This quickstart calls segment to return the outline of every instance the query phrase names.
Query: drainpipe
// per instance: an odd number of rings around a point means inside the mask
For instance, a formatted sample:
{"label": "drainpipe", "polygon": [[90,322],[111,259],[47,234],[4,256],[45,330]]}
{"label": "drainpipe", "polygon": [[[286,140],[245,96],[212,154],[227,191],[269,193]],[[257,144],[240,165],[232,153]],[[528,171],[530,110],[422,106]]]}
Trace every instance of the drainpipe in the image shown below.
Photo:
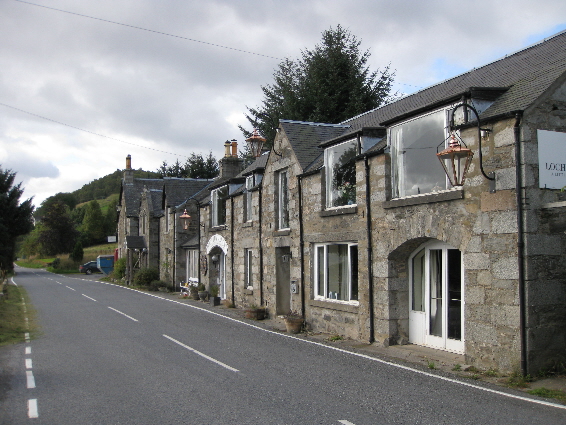
{"label": "drainpipe", "polygon": [[[262,186],[258,187],[259,217],[258,221],[259,231],[259,259],[260,263],[259,272],[259,279],[260,301],[260,306],[264,306],[263,282],[263,255],[262,232]],[[249,272],[251,273],[251,269]]]}
{"label": "drainpipe", "polygon": [[366,191],[365,195],[366,209],[366,215],[367,247],[367,257],[368,279],[368,290],[369,296],[368,300],[369,316],[369,343],[373,343],[375,341],[374,318],[374,305],[373,300],[374,296],[373,279],[373,251],[372,232],[371,211],[370,176],[370,168],[367,154],[364,156],[365,176],[365,181]]}
{"label": "drainpipe", "polygon": [[231,292],[232,292],[231,296],[232,300],[231,301],[233,306],[235,306],[235,296],[234,292],[235,288],[234,279],[234,214],[234,198],[230,196],[231,204],[231,222],[230,229],[231,241],[230,245],[231,265]]}
{"label": "drainpipe", "polygon": [[304,281],[305,283],[304,274],[304,235],[303,222],[302,199],[302,178],[299,174],[298,179],[298,198],[299,226],[300,248],[300,272],[301,280],[300,284],[301,304],[301,316],[304,317],[305,315],[305,294]]}
{"label": "drainpipe", "polygon": [[522,185],[522,178],[520,140],[520,125],[522,117],[521,112],[517,112],[515,116],[514,134],[515,142],[516,185],[517,220],[518,232],[517,240],[518,258],[518,272],[519,296],[520,318],[521,357],[521,370],[524,377],[528,372],[527,345],[526,322],[527,307],[526,304],[526,295],[524,265],[524,235],[523,212]]}
{"label": "drainpipe", "polygon": [[173,241],[173,284],[174,293],[176,290],[176,276],[177,254],[177,243],[176,222],[176,209],[173,213],[173,230],[174,234]]}

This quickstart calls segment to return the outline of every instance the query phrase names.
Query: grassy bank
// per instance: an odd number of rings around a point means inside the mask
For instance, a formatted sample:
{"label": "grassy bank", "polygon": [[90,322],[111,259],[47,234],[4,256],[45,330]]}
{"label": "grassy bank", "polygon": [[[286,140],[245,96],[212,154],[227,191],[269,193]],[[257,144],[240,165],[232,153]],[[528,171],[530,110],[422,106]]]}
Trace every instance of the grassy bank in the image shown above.
{"label": "grassy bank", "polygon": [[[23,288],[10,284],[5,284],[3,292],[4,296],[0,297],[0,346],[8,345],[25,341],[24,333],[28,332],[32,335],[36,332],[33,310],[27,301],[27,294]],[[22,298],[26,301],[25,312]],[[28,322],[26,325],[25,317],[28,316]]]}

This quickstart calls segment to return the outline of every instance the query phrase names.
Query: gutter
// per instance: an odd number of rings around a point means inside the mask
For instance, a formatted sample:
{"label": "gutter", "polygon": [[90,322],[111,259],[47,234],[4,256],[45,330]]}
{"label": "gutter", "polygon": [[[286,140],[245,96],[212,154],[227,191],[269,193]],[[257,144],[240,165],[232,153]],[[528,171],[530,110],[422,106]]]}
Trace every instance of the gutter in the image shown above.
{"label": "gutter", "polygon": [[526,322],[526,312],[527,314],[526,301],[525,274],[524,269],[524,231],[523,210],[522,187],[522,181],[520,131],[520,127],[522,116],[522,112],[516,112],[515,117],[514,133],[515,145],[516,186],[517,220],[518,233],[517,240],[518,262],[519,305],[520,309],[520,320],[521,358],[520,363],[523,376],[527,376],[528,370]]}

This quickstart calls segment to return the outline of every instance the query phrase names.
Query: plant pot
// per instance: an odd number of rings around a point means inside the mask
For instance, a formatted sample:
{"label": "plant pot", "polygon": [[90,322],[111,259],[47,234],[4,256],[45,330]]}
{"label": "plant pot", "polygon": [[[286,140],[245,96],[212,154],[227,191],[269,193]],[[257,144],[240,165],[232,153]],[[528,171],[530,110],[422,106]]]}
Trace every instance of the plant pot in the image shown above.
{"label": "plant pot", "polygon": [[221,298],[217,296],[210,296],[209,299],[210,305],[213,306],[219,306],[221,302]]}
{"label": "plant pot", "polygon": [[288,333],[295,334],[299,333],[301,331],[303,324],[304,321],[302,317],[294,317],[292,318],[286,318],[284,319],[286,327]]}
{"label": "plant pot", "polygon": [[249,319],[257,320],[261,320],[265,319],[266,313],[266,309],[264,308],[249,308],[245,310],[245,317]]}
{"label": "plant pot", "polygon": [[200,300],[205,302],[208,296],[208,292],[206,291],[199,291],[198,294]]}
{"label": "plant pot", "polygon": [[199,293],[195,291],[196,292],[191,292],[191,294],[190,294],[193,300],[200,300]]}

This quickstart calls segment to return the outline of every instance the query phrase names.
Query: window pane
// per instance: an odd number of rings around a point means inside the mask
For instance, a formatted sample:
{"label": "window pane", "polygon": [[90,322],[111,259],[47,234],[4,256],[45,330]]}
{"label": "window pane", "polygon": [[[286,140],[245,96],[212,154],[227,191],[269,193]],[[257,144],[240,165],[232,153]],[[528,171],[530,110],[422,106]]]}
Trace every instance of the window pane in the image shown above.
{"label": "window pane", "polygon": [[321,296],[325,296],[324,286],[325,284],[325,276],[324,255],[324,251],[325,251],[323,246],[318,246],[316,249],[317,271],[317,278],[316,295]]}
{"label": "window pane", "polygon": [[412,266],[412,301],[411,310],[424,312],[425,284],[424,262],[425,258],[425,250],[421,250],[413,259]]}
{"label": "window pane", "polygon": [[349,298],[351,300],[358,300],[358,246],[353,244],[350,248],[350,263],[351,285],[350,283],[351,289],[351,294]]}
{"label": "window pane", "polygon": [[326,187],[327,207],[332,207],[355,204],[356,202],[356,179],[355,158],[357,154],[357,142],[353,140],[348,142],[326,149],[325,154],[326,180]]}
{"label": "window pane", "polygon": [[461,297],[462,291],[461,268],[461,251],[454,249],[448,249],[448,280],[447,284],[448,290],[448,338],[461,340]]}
{"label": "window pane", "polygon": [[443,335],[442,330],[442,323],[443,325],[442,316],[443,287],[442,276],[442,250],[430,250],[430,268],[429,272],[430,280],[430,333],[432,335],[441,337]]}
{"label": "window pane", "polygon": [[348,292],[348,273],[349,269],[348,264],[348,245],[330,245],[328,248],[328,264],[327,268],[328,278],[328,299],[347,300],[349,295]]}
{"label": "window pane", "polygon": [[441,110],[431,114],[423,116],[400,125],[391,130],[391,149],[394,185],[394,197],[402,197],[446,189],[446,176],[436,156],[436,148],[445,138],[445,111]]}

